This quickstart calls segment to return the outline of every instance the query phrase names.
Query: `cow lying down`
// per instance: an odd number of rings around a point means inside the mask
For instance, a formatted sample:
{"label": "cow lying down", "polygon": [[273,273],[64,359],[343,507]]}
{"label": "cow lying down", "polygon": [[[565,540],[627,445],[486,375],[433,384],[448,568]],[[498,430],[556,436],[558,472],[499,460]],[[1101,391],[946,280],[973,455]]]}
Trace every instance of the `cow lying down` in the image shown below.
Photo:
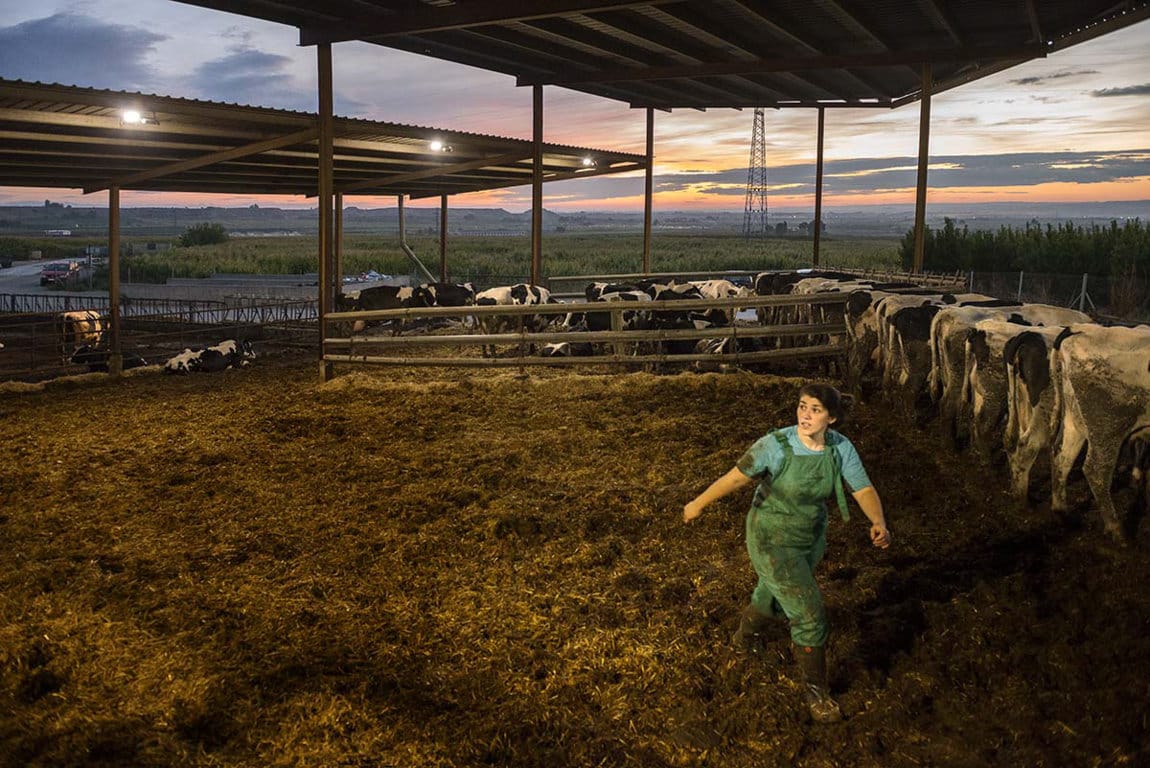
{"label": "cow lying down", "polygon": [[183,351],[167,360],[163,368],[164,373],[187,374],[194,372],[204,372],[208,373],[222,371],[229,368],[239,368],[249,366],[256,356],[249,341],[226,340],[214,346],[206,347],[185,348]]}
{"label": "cow lying down", "polygon": [[[70,357],[71,364],[86,365],[90,372],[106,372],[110,371],[111,350],[83,344]],[[147,366],[147,361],[138,354],[131,352],[123,352],[121,356],[121,370],[127,370]]]}

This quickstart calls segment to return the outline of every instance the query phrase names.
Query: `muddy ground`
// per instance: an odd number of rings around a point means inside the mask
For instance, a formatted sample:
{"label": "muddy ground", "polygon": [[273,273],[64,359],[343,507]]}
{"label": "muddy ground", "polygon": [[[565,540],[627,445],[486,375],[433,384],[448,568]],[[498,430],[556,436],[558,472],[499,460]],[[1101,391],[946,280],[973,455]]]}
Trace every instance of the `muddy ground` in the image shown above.
{"label": "muddy ground", "polygon": [[119,382],[58,382],[34,391],[0,392],[0,766],[1109,766],[1149,764],[1150,559],[1144,530],[1125,549],[1108,543],[1094,514],[1053,517],[1044,500],[1020,508],[1009,497],[1003,471],[943,447],[930,427],[895,418],[881,401],[860,403],[848,429],[885,501],[894,538],[889,551],[872,549],[860,510],[848,524],[831,521],[829,554],[819,573],[831,616],[830,680],[847,720],[831,727],[809,723],[787,655],[788,637],[780,624],[762,661],[733,654],[728,640],[754,581],[741,538],[749,491],[719,503],[689,527],[681,522],[681,504],[731,466],[756,436],[791,421],[800,379],[747,374],[454,373],[420,369],[350,371],[320,385],[315,361],[263,360],[250,370],[184,377],[139,373]]}

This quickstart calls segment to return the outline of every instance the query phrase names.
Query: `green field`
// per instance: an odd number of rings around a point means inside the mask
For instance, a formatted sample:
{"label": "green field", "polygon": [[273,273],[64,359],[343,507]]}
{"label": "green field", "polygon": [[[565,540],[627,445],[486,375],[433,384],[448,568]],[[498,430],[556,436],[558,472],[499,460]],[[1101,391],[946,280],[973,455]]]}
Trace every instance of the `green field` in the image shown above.
{"label": "green field", "polygon": [[[232,238],[224,244],[186,247],[161,242],[161,250],[147,250],[156,240],[126,240],[131,251],[122,258],[123,277],[134,282],[161,282],[171,277],[203,277],[216,273],[257,274],[303,274],[317,272],[317,245],[314,237]],[[812,264],[813,243],[809,238],[770,238],[753,241],[730,235],[658,234],[652,238],[650,272],[713,272],[808,267]],[[571,275],[619,274],[642,272],[643,238],[638,234],[550,234],[543,239],[542,272],[544,278]],[[450,280],[469,281],[485,286],[526,279],[530,272],[530,239],[526,237],[453,237],[448,240],[446,256]],[[370,270],[393,275],[407,275],[416,272],[393,235],[352,235],[345,237],[342,252],[343,274],[355,275]],[[898,269],[898,238],[822,238],[819,263],[824,266]],[[438,237],[409,237],[409,245],[432,273],[438,275],[440,262]],[[30,240],[11,249],[22,253],[38,245]],[[68,254],[56,253],[50,258],[66,258]]]}

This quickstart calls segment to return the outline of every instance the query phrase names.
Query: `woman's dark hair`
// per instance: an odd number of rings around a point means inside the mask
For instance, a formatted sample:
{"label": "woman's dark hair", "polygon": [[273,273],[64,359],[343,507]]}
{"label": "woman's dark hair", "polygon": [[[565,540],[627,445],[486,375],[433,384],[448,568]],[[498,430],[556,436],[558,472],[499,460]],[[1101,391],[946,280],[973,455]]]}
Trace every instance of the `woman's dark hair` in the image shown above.
{"label": "woman's dark hair", "polygon": [[828,384],[809,382],[800,389],[800,396],[806,396],[816,398],[835,420],[833,427],[840,429],[845,423],[853,402],[853,398],[843,395],[834,387]]}

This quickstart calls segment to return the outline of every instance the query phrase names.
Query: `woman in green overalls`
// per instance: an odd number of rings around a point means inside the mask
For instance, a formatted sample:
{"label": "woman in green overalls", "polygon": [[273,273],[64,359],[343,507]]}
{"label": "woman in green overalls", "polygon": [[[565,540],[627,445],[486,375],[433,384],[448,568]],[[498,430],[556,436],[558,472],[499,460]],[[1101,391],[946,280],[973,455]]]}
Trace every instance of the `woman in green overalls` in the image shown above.
{"label": "woman in green overalls", "polygon": [[837,703],[830,697],[824,652],[829,629],[822,597],[813,574],[826,549],[827,499],[836,496],[844,520],[849,519],[841,482],[845,480],[854,498],[870,522],[870,538],[875,547],[888,548],[891,539],[880,499],[849,440],[829,427],[843,422],[846,414],[842,396],[833,386],[810,383],[801,388],[796,425],[769,433],[754,443],[732,469],[683,507],[684,522],[690,522],[700,516],[707,505],[755,481],[759,482],[746,522],[746,546],[759,580],[733,638],[740,650],[756,651],[760,634],[773,617],[784,616],[789,621],[794,654],[800,668],[812,717],[819,722],[836,722],[842,718]]}

